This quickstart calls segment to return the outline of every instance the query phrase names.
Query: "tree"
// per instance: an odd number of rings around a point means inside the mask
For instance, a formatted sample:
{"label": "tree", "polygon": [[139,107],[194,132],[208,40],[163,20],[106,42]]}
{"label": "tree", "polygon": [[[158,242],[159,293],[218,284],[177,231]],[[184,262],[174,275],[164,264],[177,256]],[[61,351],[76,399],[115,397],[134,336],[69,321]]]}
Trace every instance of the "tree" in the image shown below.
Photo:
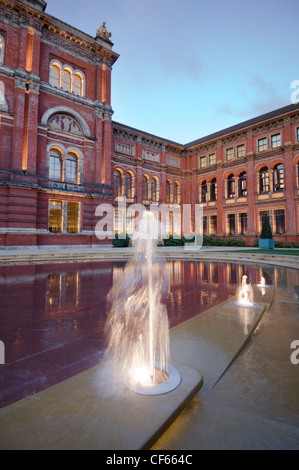
{"label": "tree", "polygon": [[272,239],[273,237],[272,231],[269,218],[267,214],[266,214],[264,218],[263,217],[262,229],[260,238],[265,239]]}

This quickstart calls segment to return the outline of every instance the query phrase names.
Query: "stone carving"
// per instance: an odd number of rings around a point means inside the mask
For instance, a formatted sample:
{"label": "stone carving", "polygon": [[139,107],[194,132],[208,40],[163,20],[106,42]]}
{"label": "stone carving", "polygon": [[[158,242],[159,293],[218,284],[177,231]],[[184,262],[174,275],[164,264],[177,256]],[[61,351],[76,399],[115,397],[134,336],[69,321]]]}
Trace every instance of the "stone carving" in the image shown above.
{"label": "stone carving", "polygon": [[150,150],[143,149],[142,151],[142,155],[143,159],[148,160],[150,161],[159,163],[160,161],[160,157],[159,153],[148,151]]}
{"label": "stone carving", "polygon": [[98,30],[97,28],[97,36],[95,37],[100,38],[105,40],[109,40],[112,35],[110,31],[109,33],[106,27],[106,23],[104,21],[103,23]]}
{"label": "stone carving", "polygon": [[68,115],[64,114],[55,114],[49,119],[48,124],[53,129],[62,131],[68,133],[78,135],[83,135],[83,132],[81,127],[76,120],[72,117]]}
{"label": "stone carving", "polygon": [[166,156],[166,161],[167,165],[172,166],[178,168],[182,167],[181,166],[181,162],[180,159],[169,156]]}
{"label": "stone carving", "polygon": [[131,145],[121,143],[116,141],[115,144],[115,151],[121,153],[132,156],[135,156],[135,147]]}

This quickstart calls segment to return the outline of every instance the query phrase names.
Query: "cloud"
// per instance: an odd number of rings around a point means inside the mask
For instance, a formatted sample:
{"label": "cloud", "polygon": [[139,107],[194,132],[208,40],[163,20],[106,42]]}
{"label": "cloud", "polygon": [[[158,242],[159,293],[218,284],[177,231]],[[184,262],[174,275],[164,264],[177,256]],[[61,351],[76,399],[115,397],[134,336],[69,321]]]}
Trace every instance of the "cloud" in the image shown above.
{"label": "cloud", "polygon": [[268,81],[258,74],[251,74],[251,77],[245,95],[247,97],[248,105],[246,110],[246,114],[261,115],[268,112],[290,104],[290,90],[284,92],[276,83]]}

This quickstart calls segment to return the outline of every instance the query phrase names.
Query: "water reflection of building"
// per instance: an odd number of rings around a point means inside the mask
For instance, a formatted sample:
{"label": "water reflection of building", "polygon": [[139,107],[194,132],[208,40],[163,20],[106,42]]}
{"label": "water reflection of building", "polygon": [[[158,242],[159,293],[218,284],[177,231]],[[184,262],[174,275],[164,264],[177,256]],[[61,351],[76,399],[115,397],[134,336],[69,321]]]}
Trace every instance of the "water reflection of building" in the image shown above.
{"label": "water reflection of building", "polygon": [[80,301],[80,281],[81,277],[79,272],[68,272],[64,273],[59,273],[49,274],[47,278],[46,285],[46,306],[51,308],[56,307],[66,306],[70,305],[74,307],[77,307]]}

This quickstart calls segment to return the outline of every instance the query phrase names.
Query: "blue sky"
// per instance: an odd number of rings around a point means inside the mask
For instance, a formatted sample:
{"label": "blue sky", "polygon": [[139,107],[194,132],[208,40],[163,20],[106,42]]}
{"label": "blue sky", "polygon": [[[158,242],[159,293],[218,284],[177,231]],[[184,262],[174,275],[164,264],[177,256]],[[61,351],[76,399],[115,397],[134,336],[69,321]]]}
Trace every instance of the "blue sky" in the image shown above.
{"label": "blue sky", "polygon": [[112,83],[112,106],[114,111],[113,120],[183,144],[272,110],[290,104],[291,82],[299,79],[298,38],[299,0],[84,0],[47,0],[47,12],[95,37],[97,28],[105,21],[107,28],[112,34],[113,50],[121,56],[113,66]]}

